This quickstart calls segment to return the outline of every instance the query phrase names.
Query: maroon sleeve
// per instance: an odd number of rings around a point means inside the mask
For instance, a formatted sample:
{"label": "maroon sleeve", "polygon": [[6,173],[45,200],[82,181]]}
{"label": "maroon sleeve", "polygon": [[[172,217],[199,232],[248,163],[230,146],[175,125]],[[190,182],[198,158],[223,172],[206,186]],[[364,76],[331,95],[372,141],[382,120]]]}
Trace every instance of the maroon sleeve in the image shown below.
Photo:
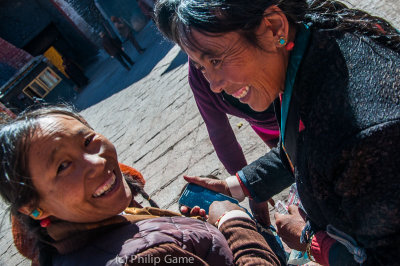
{"label": "maroon sleeve", "polygon": [[206,125],[210,139],[213,145],[219,159],[230,174],[234,174],[248,164],[247,163],[241,147],[237,140],[231,127],[226,113],[221,110],[216,106],[218,103],[217,97],[213,98],[213,93],[210,88],[208,83],[199,69],[198,71],[189,61],[189,83],[194,95],[195,100],[201,115]]}

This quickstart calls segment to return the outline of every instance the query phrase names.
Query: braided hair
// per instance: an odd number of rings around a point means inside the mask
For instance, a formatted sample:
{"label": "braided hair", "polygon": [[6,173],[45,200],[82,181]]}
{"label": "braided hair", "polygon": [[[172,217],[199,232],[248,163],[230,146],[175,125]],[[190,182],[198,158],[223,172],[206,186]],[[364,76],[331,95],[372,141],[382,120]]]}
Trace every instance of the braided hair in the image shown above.
{"label": "braided hair", "polygon": [[134,179],[130,176],[124,173],[122,173],[126,181],[132,192],[132,195],[133,197],[139,194],[146,200],[148,201],[151,207],[159,208],[158,204],[152,199],[151,199],[149,195],[145,192],[143,184]]}

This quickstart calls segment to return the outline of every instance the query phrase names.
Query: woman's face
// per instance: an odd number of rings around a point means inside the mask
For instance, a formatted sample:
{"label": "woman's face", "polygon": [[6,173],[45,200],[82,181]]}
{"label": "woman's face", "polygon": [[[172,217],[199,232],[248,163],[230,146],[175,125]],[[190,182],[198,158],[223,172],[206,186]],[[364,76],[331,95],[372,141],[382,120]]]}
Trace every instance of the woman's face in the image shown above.
{"label": "woman's face", "polygon": [[277,48],[272,32],[262,24],[257,31],[262,49],[250,44],[238,33],[232,32],[217,36],[209,36],[196,31],[192,32],[195,41],[199,47],[207,48],[206,52],[184,47],[185,50],[196,67],[202,71],[206,79],[209,81],[211,90],[216,93],[224,91],[250,106],[254,111],[265,111],[283,89],[287,63],[287,59],[281,49]]}
{"label": "woman's face", "polygon": [[29,151],[29,170],[32,177],[33,184],[40,196],[39,207],[44,210],[44,214],[53,216],[63,220],[74,222],[93,222],[103,220],[119,213],[128,206],[132,198],[131,192],[120,171],[115,148],[105,137],[95,132],[74,118],[63,115],[52,115],[38,119],[39,127],[33,134]]}

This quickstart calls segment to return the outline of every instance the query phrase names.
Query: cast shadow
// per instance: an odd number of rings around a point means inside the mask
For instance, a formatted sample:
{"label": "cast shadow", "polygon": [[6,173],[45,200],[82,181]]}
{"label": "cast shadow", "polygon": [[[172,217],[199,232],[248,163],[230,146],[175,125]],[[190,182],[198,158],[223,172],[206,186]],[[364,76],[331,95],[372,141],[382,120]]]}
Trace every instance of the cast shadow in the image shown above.
{"label": "cast shadow", "polygon": [[180,50],[178,54],[176,56],[171,62],[169,66],[162,74],[163,75],[180,66],[185,64],[188,60],[188,57],[186,53],[181,50]]}
{"label": "cast shadow", "polygon": [[[89,67],[85,74],[89,77],[89,84],[81,91],[73,102],[74,106],[79,110],[85,109],[106,99],[114,94],[119,92],[145,77],[152,71],[155,67],[167,54],[174,45],[172,42],[165,41],[152,22],[149,22],[145,28],[135,36],[137,40],[146,51],[141,55],[137,52],[129,41],[124,43],[125,52],[130,56],[135,63],[129,71],[124,68],[117,60],[110,57],[102,50],[99,52],[98,60]],[[175,67],[180,65],[182,60],[181,57],[176,64]],[[171,69],[175,68],[170,64]]]}

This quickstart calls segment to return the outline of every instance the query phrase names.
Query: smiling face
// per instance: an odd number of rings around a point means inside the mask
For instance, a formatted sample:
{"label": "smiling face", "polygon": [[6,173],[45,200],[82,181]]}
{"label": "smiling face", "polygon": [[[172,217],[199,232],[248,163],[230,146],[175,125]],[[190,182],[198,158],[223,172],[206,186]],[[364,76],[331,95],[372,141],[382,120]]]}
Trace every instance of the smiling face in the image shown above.
{"label": "smiling face", "polygon": [[103,136],[97,133],[74,118],[63,115],[52,115],[38,119],[39,126],[35,131],[31,141],[29,152],[29,170],[34,186],[40,195],[39,207],[44,210],[45,216],[49,215],[64,220],[74,222],[93,222],[103,220],[119,213],[128,206],[132,198],[131,192],[119,169],[115,147]]}
{"label": "smiling face", "polygon": [[283,48],[277,46],[276,38],[271,30],[262,23],[256,33],[259,38],[259,43],[262,49],[251,44],[242,36],[236,32],[231,32],[220,35],[206,35],[194,30],[192,36],[197,47],[205,47],[200,50],[192,47],[183,47],[196,67],[202,71],[206,79],[209,81],[211,90],[216,93],[225,92],[239,99],[243,103],[247,103],[254,111],[263,111],[267,109],[283,89],[288,58],[287,53]]}

